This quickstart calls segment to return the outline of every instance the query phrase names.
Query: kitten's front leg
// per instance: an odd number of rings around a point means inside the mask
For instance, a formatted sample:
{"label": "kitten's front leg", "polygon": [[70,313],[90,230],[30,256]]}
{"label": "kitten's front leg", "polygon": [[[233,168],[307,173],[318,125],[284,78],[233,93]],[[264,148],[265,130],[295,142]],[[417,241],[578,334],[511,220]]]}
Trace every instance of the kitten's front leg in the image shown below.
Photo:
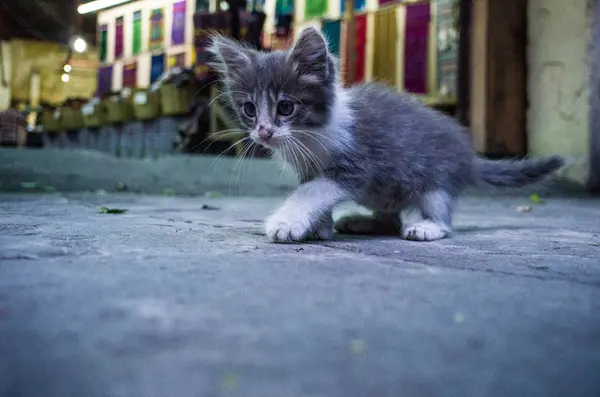
{"label": "kitten's front leg", "polygon": [[286,200],[282,207],[266,220],[266,233],[269,239],[275,242],[282,242],[301,241],[309,239],[313,233],[318,237],[323,239],[331,237],[332,225],[330,219],[333,206],[348,198],[348,193],[334,181],[324,178],[320,178],[305,183],[298,187],[294,193]]}

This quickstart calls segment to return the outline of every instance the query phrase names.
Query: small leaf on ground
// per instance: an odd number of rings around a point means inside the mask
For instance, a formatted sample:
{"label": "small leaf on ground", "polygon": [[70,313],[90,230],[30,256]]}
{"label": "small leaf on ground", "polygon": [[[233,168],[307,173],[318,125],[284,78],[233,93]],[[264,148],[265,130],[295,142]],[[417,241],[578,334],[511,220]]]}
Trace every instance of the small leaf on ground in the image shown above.
{"label": "small leaf on ground", "polygon": [[350,352],[354,355],[359,355],[363,354],[366,348],[366,345],[364,341],[357,339],[355,339],[350,342]]}
{"label": "small leaf on ground", "polygon": [[239,376],[237,374],[233,373],[227,373],[222,376],[221,381],[221,386],[223,390],[231,392],[231,391],[235,391],[238,387],[239,380]]}
{"label": "small leaf on ground", "polygon": [[105,214],[123,214],[127,212],[129,211],[126,209],[109,208],[105,207],[100,207],[100,213]]}
{"label": "small leaf on ground", "polygon": [[531,203],[532,202],[536,204],[542,204],[543,202],[543,201],[539,196],[538,194],[534,193],[530,196]]}
{"label": "small leaf on ground", "polygon": [[207,192],[205,195],[206,198],[221,198],[223,196],[222,193],[221,193],[217,191],[209,191],[211,192]]}
{"label": "small leaf on ground", "polygon": [[204,210],[220,210],[220,208],[213,206],[209,206],[211,205],[204,204],[201,208]]}
{"label": "small leaf on ground", "polygon": [[104,196],[108,193],[103,189],[97,189],[95,192],[95,194],[100,196]]}
{"label": "small leaf on ground", "polygon": [[21,182],[21,187],[25,189],[35,189],[39,187],[39,183],[37,182]]}
{"label": "small leaf on ground", "polygon": [[163,195],[168,196],[174,196],[176,193],[177,192],[173,189],[168,188],[163,190]]}

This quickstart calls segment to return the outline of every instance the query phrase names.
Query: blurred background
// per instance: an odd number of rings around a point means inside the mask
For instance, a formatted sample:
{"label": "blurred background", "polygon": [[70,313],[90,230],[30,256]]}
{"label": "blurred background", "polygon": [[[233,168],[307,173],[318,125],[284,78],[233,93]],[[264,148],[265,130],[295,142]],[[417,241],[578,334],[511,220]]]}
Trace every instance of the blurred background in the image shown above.
{"label": "blurred background", "polygon": [[[595,21],[599,6],[592,0],[431,0],[425,1],[353,0],[19,0],[0,4],[0,136],[3,173],[0,188],[11,189],[22,184],[24,179],[40,178],[40,167],[48,175],[59,172],[61,161],[70,163],[72,179],[93,178],[82,171],[88,163],[113,175],[122,167],[153,167],[150,162],[183,157],[224,155],[233,159],[245,153],[240,134],[218,134],[237,127],[226,109],[215,99],[218,93],[214,75],[205,66],[205,37],[214,29],[266,51],[288,48],[304,26],[316,26],[329,38],[330,50],[340,57],[344,84],[381,80],[422,100],[426,104],[450,115],[469,127],[478,153],[491,157],[561,154],[572,158],[572,165],[564,171],[563,178],[593,190],[599,188],[600,155],[598,77],[598,27]],[[266,153],[254,151],[252,157],[264,157]]]}

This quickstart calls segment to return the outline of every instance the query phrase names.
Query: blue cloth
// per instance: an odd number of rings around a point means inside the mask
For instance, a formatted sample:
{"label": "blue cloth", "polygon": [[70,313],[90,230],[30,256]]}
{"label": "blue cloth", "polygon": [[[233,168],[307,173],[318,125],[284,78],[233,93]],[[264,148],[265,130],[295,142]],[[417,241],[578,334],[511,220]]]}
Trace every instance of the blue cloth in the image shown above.
{"label": "blue cloth", "polygon": [[165,71],[165,53],[152,56],[151,61],[150,84],[154,83]]}
{"label": "blue cloth", "polygon": [[322,24],[322,32],[327,39],[329,44],[329,51],[336,56],[340,56],[341,40],[341,20],[324,20]]}
{"label": "blue cloth", "polygon": [[[364,11],[366,6],[366,0],[354,0],[354,5],[355,11],[361,12],[359,11]],[[345,0],[340,0],[341,2],[341,13],[343,14],[345,11]]]}

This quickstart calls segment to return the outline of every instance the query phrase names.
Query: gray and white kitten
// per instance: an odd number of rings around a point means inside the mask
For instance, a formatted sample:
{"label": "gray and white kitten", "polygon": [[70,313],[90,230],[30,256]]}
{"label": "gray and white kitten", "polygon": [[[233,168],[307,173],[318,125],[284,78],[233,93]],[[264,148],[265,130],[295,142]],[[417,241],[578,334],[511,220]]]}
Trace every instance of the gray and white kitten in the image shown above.
{"label": "gray and white kitten", "polygon": [[[564,160],[557,156],[536,160],[492,161],[477,157],[471,144],[467,129],[451,118],[434,111],[408,96],[376,83],[363,84],[344,89],[340,84],[336,59],[330,54],[324,37],[314,28],[304,29],[291,50],[264,53],[249,49],[221,36],[214,36],[210,49],[212,56],[211,64],[221,76],[229,104],[253,141],[273,151],[275,155],[291,165],[299,176],[301,184],[279,209],[266,220],[266,235],[274,242],[284,242],[331,238],[334,229],[341,233],[354,234],[398,234],[409,240],[431,241],[447,237],[452,229],[452,217],[454,204],[462,190],[469,185],[488,187],[519,187],[539,180],[564,165]],[[351,200],[372,210],[372,215],[350,215],[333,222],[332,210],[338,203]],[[418,209],[423,219],[410,225],[402,225],[400,214],[404,209]]]}

